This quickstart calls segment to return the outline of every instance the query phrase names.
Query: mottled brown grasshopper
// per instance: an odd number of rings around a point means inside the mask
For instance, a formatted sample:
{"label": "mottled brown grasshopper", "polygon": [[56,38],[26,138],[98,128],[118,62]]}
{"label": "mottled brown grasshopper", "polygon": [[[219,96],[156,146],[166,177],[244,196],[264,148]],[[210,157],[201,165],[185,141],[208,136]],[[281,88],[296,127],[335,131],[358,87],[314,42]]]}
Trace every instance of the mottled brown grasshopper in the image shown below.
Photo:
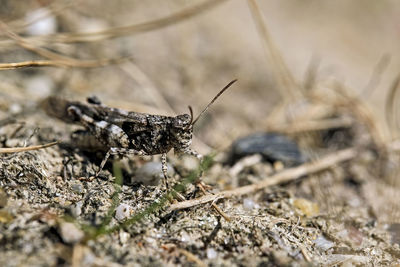
{"label": "mottled brown grasshopper", "polygon": [[162,172],[167,183],[167,152],[173,148],[176,154],[187,154],[192,155],[201,160],[202,156],[194,150],[190,148],[192,141],[193,126],[201,116],[215,101],[219,96],[233,84],[237,80],[233,80],[222,89],[201,112],[194,120],[193,115],[193,109],[189,106],[190,114],[178,115],[174,117],[126,111],[118,108],[111,108],[102,104],[96,97],[91,97],[87,99],[87,103],[83,103],[75,101],[70,101],[54,96],[47,98],[43,103],[45,111],[50,115],[69,123],[79,123],[85,127],[86,131],[75,132],[75,139],[77,134],[86,139],[87,146],[103,146],[103,150],[108,150],[95,176],[102,170],[110,155],[151,155],[162,154]]}

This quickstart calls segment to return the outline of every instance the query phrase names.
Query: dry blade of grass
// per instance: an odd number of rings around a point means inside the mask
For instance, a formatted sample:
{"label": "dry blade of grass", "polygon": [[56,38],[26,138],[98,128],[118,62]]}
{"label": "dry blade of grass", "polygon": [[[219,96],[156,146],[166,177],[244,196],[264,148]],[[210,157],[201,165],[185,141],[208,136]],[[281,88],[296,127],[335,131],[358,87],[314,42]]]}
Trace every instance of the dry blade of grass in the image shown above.
{"label": "dry blade of grass", "polygon": [[292,134],[305,132],[309,132],[326,130],[338,128],[348,128],[352,126],[354,122],[352,118],[343,117],[341,118],[325,119],[317,120],[301,121],[290,123],[269,125],[267,128],[268,131],[279,132],[288,134]]}
{"label": "dry blade of grass", "polygon": [[185,256],[189,262],[192,262],[196,264],[196,265],[200,267],[204,267],[208,266],[197,257],[197,256],[190,252],[184,249],[179,248],[178,251],[180,253]]}
{"label": "dry blade of grass", "polygon": [[[213,201],[212,206],[216,211],[218,213],[227,221],[231,221],[231,218],[216,205]],[[198,188],[202,191],[204,195],[208,195],[211,193],[208,193],[201,182],[197,184]]]}
{"label": "dry blade of grass", "polygon": [[[207,0],[201,3],[184,9],[165,17],[142,23],[131,25],[111,28],[106,30],[89,33],[67,33],[44,36],[27,37],[28,42],[37,44],[42,43],[65,43],[88,42],[95,42],[118,37],[121,36],[147,32],[169,26],[180,22],[202,13],[228,0]],[[0,45],[2,48],[13,46],[14,42],[1,41]]]}
{"label": "dry blade of grass", "polygon": [[59,143],[60,142],[57,141],[49,143],[43,145],[39,145],[26,147],[22,147],[4,148],[0,148],[0,154],[11,153],[23,152],[28,151],[37,150],[53,146]]}
{"label": "dry blade of grass", "polygon": [[375,66],[374,67],[372,73],[368,82],[364,89],[359,93],[360,98],[368,99],[376,89],[378,86],[382,78],[382,76],[385,71],[388,67],[390,62],[391,57],[387,54],[384,54],[379,60]]}
{"label": "dry blade of grass", "polygon": [[55,66],[62,66],[59,61],[43,60],[38,60],[36,61],[29,61],[10,63],[0,63],[0,70],[6,70],[22,68],[31,67],[36,67]]}
{"label": "dry blade of grass", "polygon": [[306,175],[312,174],[332,167],[338,163],[352,159],[358,154],[358,149],[354,148],[350,148],[335,152],[313,162],[303,164],[297,167],[287,169],[272,176],[266,178],[258,183],[220,192],[213,195],[206,195],[202,197],[186,201],[181,202],[171,205],[168,209],[169,212],[176,210],[183,209],[215,201],[222,198],[226,198],[253,193],[257,191],[268,187],[286,182],[292,181]]}
{"label": "dry blade of grass", "polygon": [[264,47],[265,52],[267,59],[271,62],[272,66],[271,70],[274,72],[274,75],[280,87],[280,91],[285,100],[291,101],[297,99],[298,99],[299,93],[300,92],[295,80],[287,66],[279,50],[274,43],[270,34],[268,30],[267,25],[258,5],[255,0],[247,0],[248,4],[250,8],[251,13]]}
{"label": "dry blade of grass", "polygon": [[[114,59],[83,60],[77,59],[56,53],[44,48],[39,47],[32,44],[29,41],[12,31],[8,25],[1,21],[0,22],[0,28],[8,37],[12,39],[20,46],[25,49],[35,53],[49,59],[53,61],[46,61],[50,66],[50,62],[54,66],[56,65],[70,67],[76,67],[87,68],[103,66],[113,63],[117,63],[127,59],[126,58]],[[9,64],[8,62],[4,64]]]}
{"label": "dry blade of grass", "polygon": [[398,105],[399,100],[400,78],[400,73],[395,79],[392,84],[387,95],[385,108],[385,112],[386,122],[390,130],[392,136],[392,140],[398,138],[399,126],[398,124],[399,122],[397,115]]}
{"label": "dry blade of grass", "polygon": [[130,76],[133,80],[140,84],[140,88],[145,88],[145,92],[149,94],[150,98],[155,102],[156,106],[170,113],[171,116],[177,114],[165,98],[159,89],[156,87],[151,79],[137,65],[130,61],[120,66],[120,69]]}
{"label": "dry blade of grass", "polygon": [[[362,122],[367,126],[375,145],[381,148],[385,148],[385,136],[383,128],[379,126],[379,121],[376,116],[366,104],[356,96],[351,93],[355,91],[350,88],[339,82],[338,82],[332,88],[337,95],[341,98],[335,102],[333,106],[339,107],[343,107],[347,109],[351,110],[351,113],[355,114],[356,118]],[[327,101],[333,101],[328,99],[327,99]]]}
{"label": "dry blade of grass", "polygon": [[105,66],[113,64],[118,64],[121,62],[128,60],[128,58],[118,58],[116,59],[112,59],[90,60],[83,60],[85,61],[80,60],[80,62],[72,64],[61,61],[53,60],[45,60],[29,61],[10,63],[0,63],[0,70],[6,70],[23,68],[32,67],[65,67],[88,68],[92,68]]}

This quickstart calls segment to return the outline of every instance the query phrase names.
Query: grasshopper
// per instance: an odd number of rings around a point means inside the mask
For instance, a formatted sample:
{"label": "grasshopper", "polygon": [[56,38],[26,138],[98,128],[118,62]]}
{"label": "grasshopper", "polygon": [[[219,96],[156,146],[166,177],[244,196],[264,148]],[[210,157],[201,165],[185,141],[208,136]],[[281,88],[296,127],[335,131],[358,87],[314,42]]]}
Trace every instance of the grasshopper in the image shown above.
{"label": "grasshopper", "polygon": [[87,146],[102,148],[102,150],[108,150],[96,173],[96,178],[111,155],[137,155],[141,156],[161,154],[162,170],[167,187],[167,152],[173,148],[175,154],[188,154],[196,157],[201,161],[203,156],[191,148],[193,130],[193,126],[198,120],[224,91],[228,89],[237,80],[233,80],[224,87],[210,102],[200,113],[194,120],[192,107],[188,106],[190,114],[185,114],[174,116],[153,115],[149,114],[123,110],[109,107],[103,104],[95,97],[89,97],[86,103],[66,100],[55,96],[48,97],[43,103],[43,107],[48,114],[69,123],[78,123],[85,127],[87,131],[78,131],[73,134],[74,140],[79,136]]}

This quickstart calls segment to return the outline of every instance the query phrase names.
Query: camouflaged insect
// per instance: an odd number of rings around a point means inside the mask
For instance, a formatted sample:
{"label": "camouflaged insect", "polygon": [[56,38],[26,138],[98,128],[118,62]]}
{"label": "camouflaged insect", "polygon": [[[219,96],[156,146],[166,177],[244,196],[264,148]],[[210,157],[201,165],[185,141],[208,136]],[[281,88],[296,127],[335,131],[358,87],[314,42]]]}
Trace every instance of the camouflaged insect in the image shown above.
{"label": "camouflaged insect", "polygon": [[103,104],[95,97],[91,97],[87,99],[87,103],[83,103],[75,101],[70,101],[54,96],[47,98],[43,103],[45,111],[50,115],[69,123],[79,123],[85,127],[86,131],[78,131],[73,134],[73,140],[81,140],[87,147],[100,148],[107,151],[105,156],[96,175],[98,175],[111,155],[140,155],[140,156],[162,154],[162,171],[165,179],[167,179],[167,152],[173,148],[176,154],[187,154],[192,155],[201,160],[202,156],[190,147],[192,142],[193,126],[204,112],[208,109],[221,94],[233,84],[237,80],[233,80],[220,91],[199,115],[194,120],[191,107],[189,106],[190,114],[178,115],[174,117],[170,116],[154,115],[128,111],[116,108],[111,108]]}

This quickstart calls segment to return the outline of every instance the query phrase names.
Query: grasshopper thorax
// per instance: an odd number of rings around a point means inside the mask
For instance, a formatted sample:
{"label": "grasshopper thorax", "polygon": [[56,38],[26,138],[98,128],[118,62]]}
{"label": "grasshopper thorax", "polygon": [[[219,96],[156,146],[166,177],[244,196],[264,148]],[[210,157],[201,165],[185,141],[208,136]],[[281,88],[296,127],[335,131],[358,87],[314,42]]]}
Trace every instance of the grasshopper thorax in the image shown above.
{"label": "grasshopper thorax", "polygon": [[180,153],[187,151],[191,144],[192,140],[193,127],[192,122],[192,116],[191,116],[187,114],[182,114],[184,115],[179,115],[175,117],[171,128],[171,132],[173,140],[173,144],[175,152],[179,154]]}

